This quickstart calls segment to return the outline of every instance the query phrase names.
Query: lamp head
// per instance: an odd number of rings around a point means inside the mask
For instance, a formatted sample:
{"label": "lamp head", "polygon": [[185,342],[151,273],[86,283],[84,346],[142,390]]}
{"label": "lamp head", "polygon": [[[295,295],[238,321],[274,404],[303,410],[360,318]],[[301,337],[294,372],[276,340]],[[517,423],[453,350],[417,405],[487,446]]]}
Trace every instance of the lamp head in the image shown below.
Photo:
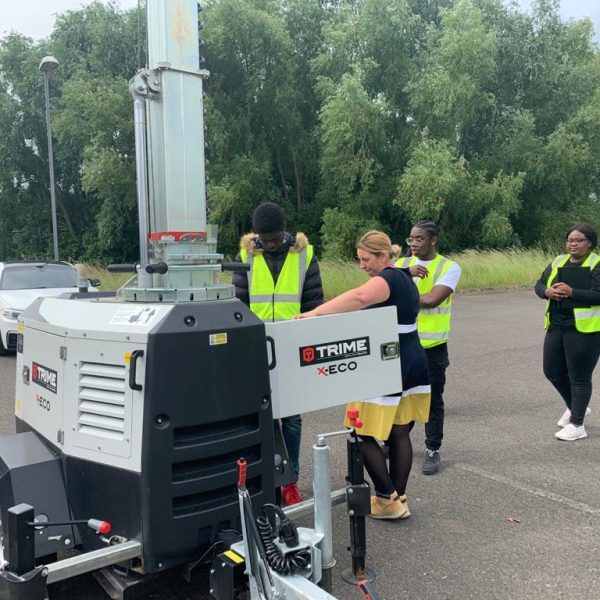
{"label": "lamp head", "polygon": [[56,58],[50,55],[43,57],[41,61],[39,66],[39,70],[44,73],[48,73],[52,72],[56,70],[59,64]]}

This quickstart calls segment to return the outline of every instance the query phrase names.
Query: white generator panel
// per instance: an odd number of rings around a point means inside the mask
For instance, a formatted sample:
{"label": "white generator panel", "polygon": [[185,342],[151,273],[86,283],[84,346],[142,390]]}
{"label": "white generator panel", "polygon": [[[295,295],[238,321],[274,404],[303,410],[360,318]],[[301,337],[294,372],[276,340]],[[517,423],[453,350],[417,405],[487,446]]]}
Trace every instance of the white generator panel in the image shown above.
{"label": "white generator panel", "polygon": [[[15,414],[68,455],[137,472],[141,469],[142,426],[144,403],[143,392],[132,390],[128,383],[131,353],[135,351],[145,351],[149,333],[172,310],[172,305],[128,304],[107,300],[75,300],[49,297],[39,300],[36,318],[20,317],[19,328],[21,348],[17,355]],[[142,356],[137,365],[137,381],[144,382],[146,361]]]}
{"label": "white generator panel", "polygon": [[397,328],[397,313],[394,307],[381,308],[284,322],[266,323],[267,344],[270,363],[270,376],[273,416],[280,418],[398,392],[402,389]]}

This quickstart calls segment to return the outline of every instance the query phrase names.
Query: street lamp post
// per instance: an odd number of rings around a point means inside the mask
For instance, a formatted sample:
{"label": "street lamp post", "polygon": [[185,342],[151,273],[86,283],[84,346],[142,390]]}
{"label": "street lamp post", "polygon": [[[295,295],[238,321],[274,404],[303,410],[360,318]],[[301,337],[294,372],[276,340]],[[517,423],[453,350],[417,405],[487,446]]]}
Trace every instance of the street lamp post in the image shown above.
{"label": "street lamp post", "polygon": [[49,83],[49,74],[58,68],[58,61],[52,56],[46,56],[40,61],[39,70],[43,74],[45,98],[46,121],[48,146],[49,175],[50,181],[51,207],[53,236],[54,256],[55,261],[59,261],[57,223],[55,186],[52,139],[51,129],[50,114]]}

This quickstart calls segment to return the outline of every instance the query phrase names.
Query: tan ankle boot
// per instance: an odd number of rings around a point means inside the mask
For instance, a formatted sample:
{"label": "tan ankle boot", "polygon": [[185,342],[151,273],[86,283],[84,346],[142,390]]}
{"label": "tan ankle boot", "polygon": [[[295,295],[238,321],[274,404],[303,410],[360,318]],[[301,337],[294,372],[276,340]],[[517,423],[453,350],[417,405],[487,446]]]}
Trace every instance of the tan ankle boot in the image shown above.
{"label": "tan ankle boot", "polygon": [[[402,519],[411,515],[406,502],[406,496],[399,497],[396,493],[390,499],[374,496],[371,497],[371,512],[370,516],[375,519]],[[404,497],[404,501],[400,500]]]}

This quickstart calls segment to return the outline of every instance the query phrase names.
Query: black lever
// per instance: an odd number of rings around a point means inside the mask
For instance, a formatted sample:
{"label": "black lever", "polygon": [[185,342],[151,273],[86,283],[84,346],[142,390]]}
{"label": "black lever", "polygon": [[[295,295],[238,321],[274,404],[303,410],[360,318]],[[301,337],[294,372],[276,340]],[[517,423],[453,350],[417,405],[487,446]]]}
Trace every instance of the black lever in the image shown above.
{"label": "black lever", "polygon": [[233,263],[221,263],[221,270],[223,271],[244,272],[248,272],[250,269],[250,265],[247,263],[231,262]]}
{"label": "black lever", "polygon": [[135,273],[137,264],[110,264],[107,268],[109,272],[120,273]]}
{"label": "black lever", "polygon": [[147,273],[152,274],[154,273],[163,274],[167,273],[168,269],[168,265],[167,264],[163,262],[158,262],[160,263],[151,264],[147,265],[145,269]]}

